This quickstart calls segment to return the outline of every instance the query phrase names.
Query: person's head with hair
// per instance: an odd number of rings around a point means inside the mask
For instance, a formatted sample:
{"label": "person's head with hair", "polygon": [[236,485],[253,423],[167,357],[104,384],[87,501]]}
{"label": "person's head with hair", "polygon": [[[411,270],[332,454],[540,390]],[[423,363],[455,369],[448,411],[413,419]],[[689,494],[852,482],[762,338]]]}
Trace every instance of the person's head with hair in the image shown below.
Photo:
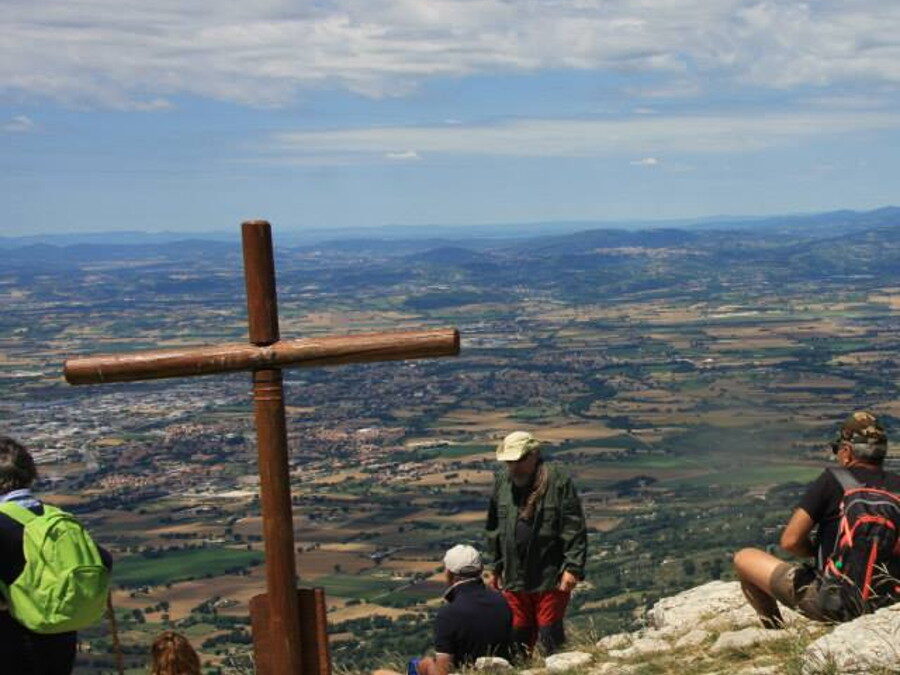
{"label": "person's head with hair", "polygon": [[0,495],[12,491],[31,487],[37,477],[37,472],[33,458],[26,448],[12,438],[5,436],[0,436]]}
{"label": "person's head with hair", "polygon": [[187,639],[182,635],[173,631],[166,631],[157,637],[151,648],[151,675],[200,675],[200,663],[198,655]]}
{"label": "person's head with hair", "polygon": [[832,450],[842,464],[849,464],[856,461],[878,465],[883,463],[888,451],[888,442],[884,428],[872,413],[865,411],[857,411],[849,415],[839,429],[838,436],[831,444]]}

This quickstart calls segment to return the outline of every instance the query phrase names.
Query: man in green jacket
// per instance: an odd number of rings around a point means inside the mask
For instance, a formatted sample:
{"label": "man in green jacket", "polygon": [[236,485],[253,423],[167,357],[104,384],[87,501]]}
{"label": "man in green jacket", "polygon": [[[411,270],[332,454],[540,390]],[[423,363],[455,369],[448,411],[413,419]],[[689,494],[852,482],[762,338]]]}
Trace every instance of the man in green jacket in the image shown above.
{"label": "man in green jacket", "polygon": [[587,551],[586,525],[580,500],[568,473],[558,465],[544,462],[540,450],[540,442],[529,432],[517,431],[508,435],[497,447],[496,457],[507,466],[496,474],[486,522],[486,565],[489,583],[502,591],[513,612],[514,641],[531,650],[539,639],[544,654],[554,653],[565,641],[563,620],[571,592],[584,575]]}

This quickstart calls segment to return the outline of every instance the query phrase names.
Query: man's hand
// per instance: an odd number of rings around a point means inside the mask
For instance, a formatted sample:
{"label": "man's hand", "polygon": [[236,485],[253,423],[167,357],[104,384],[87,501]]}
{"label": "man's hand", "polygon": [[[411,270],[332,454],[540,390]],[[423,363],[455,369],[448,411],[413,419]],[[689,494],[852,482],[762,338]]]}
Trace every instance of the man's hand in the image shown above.
{"label": "man's hand", "polygon": [[487,586],[496,590],[500,590],[502,583],[502,574],[495,572],[489,571],[486,573],[486,577],[485,581]]}
{"label": "man's hand", "polygon": [[578,577],[568,571],[563,571],[558,588],[560,591],[567,592],[571,592],[575,588],[579,581]]}

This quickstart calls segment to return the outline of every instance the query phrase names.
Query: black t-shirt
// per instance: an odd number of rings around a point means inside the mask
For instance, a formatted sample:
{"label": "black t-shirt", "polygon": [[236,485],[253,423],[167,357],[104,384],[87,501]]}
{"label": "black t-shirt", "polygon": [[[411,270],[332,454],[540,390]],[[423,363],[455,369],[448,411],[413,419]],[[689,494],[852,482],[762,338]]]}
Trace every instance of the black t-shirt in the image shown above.
{"label": "black t-shirt", "polygon": [[[822,569],[825,561],[833,552],[839,528],[840,506],[843,496],[843,489],[832,471],[826,470],[808,487],[798,506],[808,513],[814,522],[818,524],[817,568]],[[882,488],[900,494],[900,475],[878,469],[857,466],[849,469],[851,474],[861,483],[869,487]]]}
{"label": "black t-shirt", "polygon": [[518,518],[516,522],[515,533],[515,537],[516,551],[519,558],[522,561],[526,560],[528,548],[532,537],[534,523],[533,519],[529,520]]}
{"label": "black t-shirt", "polygon": [[[515,529],[515,542],[517,555],[521,561],[525,561],[533,533],[534,517],[530,519],[517,518]],[[521,488],[514,485],[512,486],[513,501],[517,508],[523,508],[533,489],[533,477],[532,482]]]}
{"label": "black t-shirt", "polygon": [[435,652],[453,655],[454,668],[470,665],[478,658],[484,656],[497,656],[509,659],[512,637],[512,612],[501,594],[485,586],[480,579],[459,584],[450,590],[447,596],[448,602],[438,610],[435,626]]}

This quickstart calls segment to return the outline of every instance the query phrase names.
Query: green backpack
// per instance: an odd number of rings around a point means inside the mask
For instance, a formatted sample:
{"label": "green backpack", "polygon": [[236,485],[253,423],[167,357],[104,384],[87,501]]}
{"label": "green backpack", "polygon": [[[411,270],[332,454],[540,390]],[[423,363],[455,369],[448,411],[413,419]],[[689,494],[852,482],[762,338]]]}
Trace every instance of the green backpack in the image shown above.
{"label": "green backpack", "polygon": [[48,634],[79,630],[100,621],[105,608],[109,584],[109,573],[103,563],[98,547],[80,522],[71,515],[55,507],[44,505],[43,514],[39,516],[16,502],[0,502],[0,511],[23,526],[23,548],[25,563],[22,573],[8,586],[0,580],[0,591],[7,600],[10,614],[20,623],[34,632]]}

